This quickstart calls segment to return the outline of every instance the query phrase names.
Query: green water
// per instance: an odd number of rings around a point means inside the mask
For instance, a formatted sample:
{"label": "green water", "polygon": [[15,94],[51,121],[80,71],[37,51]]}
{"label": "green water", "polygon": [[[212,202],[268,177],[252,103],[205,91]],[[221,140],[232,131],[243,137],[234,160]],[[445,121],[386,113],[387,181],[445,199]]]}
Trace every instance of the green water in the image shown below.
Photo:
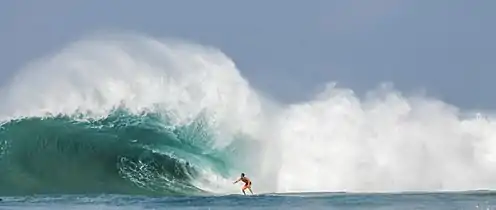
{"label": "green water", "polygon": [[[0,129],[1,152],[0,161],[0,194],[5,195],[24,195],[46,193],[62,194],[75,193],[105,193],[159,195],[189,195],[209,193],[196,186],[193,181],[201,176],[200,170],[208,169],[218,176],[225,177],[232,176],[233,163],[229,161],[237,153],[234,145],[222,148],[214,147],[215,136],[207,121],[201,117],[181,126],[174,126],[168,116],[157,113],[130,114],[122,110],[116,110],[107,117],[98,119],[89,119],[82,116],[61,116],[25,118],[4,122]],[[242,143],[242,139],[234,139],[233,144]]]}

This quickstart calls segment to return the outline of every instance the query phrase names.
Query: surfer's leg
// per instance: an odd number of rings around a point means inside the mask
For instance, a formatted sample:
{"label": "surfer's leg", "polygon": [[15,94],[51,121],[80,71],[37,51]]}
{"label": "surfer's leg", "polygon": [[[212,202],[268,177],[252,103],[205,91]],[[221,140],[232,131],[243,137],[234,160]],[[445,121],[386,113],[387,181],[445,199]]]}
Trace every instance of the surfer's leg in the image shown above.
{"label": "surfer's leg", "polygon": [[242,188],[242,191],[244,195],[246,195],[245,191],[247,187],[245,184]]}
{"label": "surfer's leg", "polygon": [[252,188],[252,182],[250,181],[247,186],[247,187],[249,190],[252,195],[253,193],[253,192],[251,188]]}

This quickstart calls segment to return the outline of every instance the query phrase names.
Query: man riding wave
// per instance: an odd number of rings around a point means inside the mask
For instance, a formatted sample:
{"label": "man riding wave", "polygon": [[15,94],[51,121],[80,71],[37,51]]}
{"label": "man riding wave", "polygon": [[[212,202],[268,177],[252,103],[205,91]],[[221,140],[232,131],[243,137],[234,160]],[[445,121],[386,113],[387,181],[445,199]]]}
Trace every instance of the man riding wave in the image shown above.
{"label": "man riding wave", "polygon": [[252,183],[250,179],[247,177],[246,177],[244,173],[241,173],[241,177],[237,180],[234,182],[232,183],[235,184],[240,181],[244,182],[245,183],[243,187],[242,186],[242,191],[244,195],[246,195],[245,190],[248,188],[252,195],[253,193],[251,187]]}

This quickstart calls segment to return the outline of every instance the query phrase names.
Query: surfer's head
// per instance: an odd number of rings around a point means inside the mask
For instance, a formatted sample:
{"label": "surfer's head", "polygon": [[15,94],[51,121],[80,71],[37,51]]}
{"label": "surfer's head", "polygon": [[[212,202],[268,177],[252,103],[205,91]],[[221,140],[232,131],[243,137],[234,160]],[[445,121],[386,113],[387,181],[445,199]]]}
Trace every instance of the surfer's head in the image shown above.
{"label": "surfer's head", "polygon": [[243,173],[241,173],[241,177],[244,177],[246,175]]}

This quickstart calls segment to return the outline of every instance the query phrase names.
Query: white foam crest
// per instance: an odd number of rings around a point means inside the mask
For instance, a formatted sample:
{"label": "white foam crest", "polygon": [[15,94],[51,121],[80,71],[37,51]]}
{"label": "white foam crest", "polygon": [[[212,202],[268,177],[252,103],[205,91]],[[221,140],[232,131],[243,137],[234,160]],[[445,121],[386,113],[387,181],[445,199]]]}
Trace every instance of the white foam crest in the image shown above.
{"label": "white foam crest", "polygon": [[386,87],[370,94],[367,99],[361,100],[350,90],[336,88],[332,85],[315,100],[291,106],[281,118],[279,133],[282,154],[278,180],[278,192],[325,191],[391,191],[492,189],[496,187],[496,119],[485,118],[461,119],[459,110],[438,100],[421,97],[405,97],[400,93]]}
{"label": "white foam crest", "polygon": [[106,34],[106,35],[94,36],[72,44],[54,55],[35,62],[20,71],[12,81],[3,90],[3,100],[0,110],[0,118],[5,119],[34,116],[84,113],[92,117],[102,117],[117,107],[124,107],[136,113],[156,107],[167,110],[175,115],[176,124],[186,123],[203,112],[208,112],[211,123],[218,126],[219,137],[233,135],[225,132],[250,131],[257,129],[254,118],[259,117],[260,105],[258,96],[250,89],[249,85],[240,75],[231,59],[216,49],[176,40],[158,40],[143,36]]}

